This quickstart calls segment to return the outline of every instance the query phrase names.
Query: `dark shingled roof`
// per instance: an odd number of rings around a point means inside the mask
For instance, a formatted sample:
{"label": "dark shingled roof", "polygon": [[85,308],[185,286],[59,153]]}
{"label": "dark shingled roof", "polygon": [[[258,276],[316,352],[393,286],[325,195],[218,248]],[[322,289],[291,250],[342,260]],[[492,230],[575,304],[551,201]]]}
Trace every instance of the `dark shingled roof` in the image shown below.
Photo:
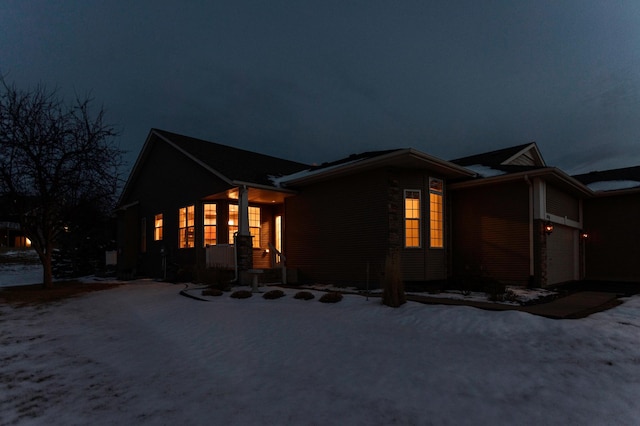
{"label": "dark shingled roof", "polygon": [[390,150],[372,151],[361,153],[356,154],[352,154],[347,157],[337,160],[331,162],[327,162],[311,167],[311,170],[317,170],[348,163],[377,157],[397,151],[401,151],[403,149],[392,149]]}
{"label": "dark shingled roof", "polygon": [[575,175],[572,177],[584,184],[587,185],[597,182],[612,181],[640,181],[640,166],[639,166],[601,171],[595,171],[585,174]]}
{"label": "dark shingled roof", "polygon": [[479,164],[492,167],[501,165],[505,161],[519,152],[531,145],[531,143],[528,143],[516,146],[493,151],[455,159],[449,161],[462,166],[469,166]]}
{"label": "dark shingled roof", "polygon": [[232,147],[198,139],[157,129],[151,131],[167,139],[183,150],[204,163],[230,180],[272,186],[269,176],[281,176],[291,174],[312,167],[309,165]]}

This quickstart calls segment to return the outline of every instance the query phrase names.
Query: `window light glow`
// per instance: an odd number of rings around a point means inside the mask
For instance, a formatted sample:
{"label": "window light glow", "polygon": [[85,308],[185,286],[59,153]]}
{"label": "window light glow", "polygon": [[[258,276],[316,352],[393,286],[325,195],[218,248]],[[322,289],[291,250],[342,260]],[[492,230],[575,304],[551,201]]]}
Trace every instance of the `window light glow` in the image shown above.
{"label": "window light glow", "polygon": [[203,205],[203,232],[204,234],[203,243],[205,247],[209,245],[215,245],[217,242],[217,205],[214,203],[207,203]]}
{"label": "window light glow", "polygon": [[435,248],[444,248],[444,227],[443,204],[443,181],[439,179],[431,178],[429,186],[430,190],[430,247]]}
{"label": "window light glow", "polygon": [[159,241],[163,239],[163,214],[156,214],[154,218],[154,241]]}
{"label": "window light glow", "polygon": [[404,196],[405,198],[404,208],[405,224],[405,247],[421,247],[420,234],[420,201],[421,195],[419,190],[405,190]]}
{"label": "window light glow", "polygon": [[195,246],[195,229],[194,225],[195,221],[195,209],[194,205],[192,205],[179,209],[179,248],[191,248]]}

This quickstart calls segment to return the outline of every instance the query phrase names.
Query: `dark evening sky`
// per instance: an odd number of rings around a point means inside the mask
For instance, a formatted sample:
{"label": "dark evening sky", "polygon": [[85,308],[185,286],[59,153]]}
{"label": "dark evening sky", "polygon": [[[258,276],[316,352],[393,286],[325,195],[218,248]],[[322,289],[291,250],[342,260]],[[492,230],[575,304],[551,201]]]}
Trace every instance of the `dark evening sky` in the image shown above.
{"label": "dark evening sky", "polygon": [[536,140],[547,162],[572,173],[640,164],[640,1],[546,0],[467,1],[227,1],[54,1],[0,0],[0,73],[21,88],[41,83],[60,88],[65,97],[90,92],[107,110],[107,118],[122,130],[120,142],[131,166],[151,126],[302,162],[318,163],[369,150],[412,147],[447,160]]}

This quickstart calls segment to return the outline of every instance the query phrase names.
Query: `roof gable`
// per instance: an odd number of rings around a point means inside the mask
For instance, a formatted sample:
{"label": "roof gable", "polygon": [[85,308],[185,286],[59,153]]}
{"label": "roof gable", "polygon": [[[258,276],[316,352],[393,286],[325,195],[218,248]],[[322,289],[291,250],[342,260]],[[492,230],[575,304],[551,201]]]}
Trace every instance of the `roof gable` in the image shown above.
{"label": "roof gable", "polygon": [[474,155],[451,160],[453,163],[464,166],[482,165],[483,166],[501,169],[500,166],[515,166],[538,167],[547,167],[535,142],[524,144],[502,149]]}
{"label": "roof gable", "polygon": [[151,129],[148,136],[124,187],[118,204],[121,205],[127,201],[127,197],[152,149],[158,143],[165,143],[172,147],[192,161],[194,165],[198,165],[231,186],[249,185],[273,187],[270,177],[290,174],[310,167],[309,165],[211,142],[157,129]]}
{"label": "roof gable", "polygon": [[213,171],[231,181],[238,181],[263,185],[271,185],[270,176],[279,176],[293,173],[309,167],[309,165],[220,144],[152,128],[152,132],[176,147],[191,158],[205,165]]}

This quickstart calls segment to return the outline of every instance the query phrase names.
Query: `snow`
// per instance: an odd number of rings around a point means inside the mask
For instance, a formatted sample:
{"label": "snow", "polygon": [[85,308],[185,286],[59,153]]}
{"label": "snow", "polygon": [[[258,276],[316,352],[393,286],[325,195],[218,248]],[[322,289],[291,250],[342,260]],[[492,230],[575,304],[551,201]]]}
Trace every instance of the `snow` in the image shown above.
{"label": "snow", "polygon": [[0,304],[0,424],[60,425],[163,424],[286,425],[341,424],[346,425],[464,425],[469,424],[518,425],[617,425],[636,424],[640,414],[640,355],[637,344],[640,333],[640,297],[627,298],[621,306],[578,320],[552,320],[516,311],[492,312],[468,307],[424,305],[410,302],[395,310],[381,305],[379,299],[347,294],[337,305],[293,299],[294,290],[284,289],[288,297],[268,301],[258,295],[242,301],[225,295],[202,302],[177,295],[184,286],[150,281],[133,281],[116,288],[49,305],[17,308]]}
{"label": "snow", "polygon": [[465,166],[465,168],[470,170],[482,177],[491,177],[503,175],[507,172],[499,170],[480,164],[475,164],[477,165]]}
{"label": "snow", "polygon": [[0,265],[0,288],[5,286],[22,285],[38,284],[42,283],[43,273],[43,269],[34,250],[9,250],[1,254],[3,261]]}
{"label": "snow", "polygon": [[628,189],[638,187],[640,187],[640,182],[631,180],[616,180],[614,181],[604,181],[594,182],[587,185],[592,191],[607,191]]}

